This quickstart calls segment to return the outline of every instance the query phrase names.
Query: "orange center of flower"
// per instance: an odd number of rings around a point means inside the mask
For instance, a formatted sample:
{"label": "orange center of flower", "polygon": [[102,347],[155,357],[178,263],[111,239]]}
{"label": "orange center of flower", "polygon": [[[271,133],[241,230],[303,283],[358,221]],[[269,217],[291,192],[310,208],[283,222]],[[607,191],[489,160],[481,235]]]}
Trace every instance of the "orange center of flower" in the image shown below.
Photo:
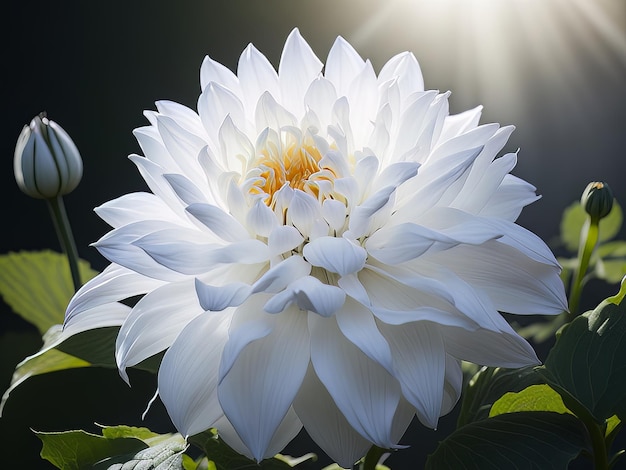
{"label": "orange center of flower", "polygon": [[295,189],[301,190],[318,198],[320,197],[320,189],[318,182],[322,180],[333,181],[335,174],[329,169],[320,167],[319,163],[323,156],[315,146],[308,144],[299,144],[294,143],[285,148],[280,155],[273,149],[263,149],[254,164],[260,171],[258,180],[250,189],[251,194],[266,194],[265,203],[272,208],[274,204],[274,194],[286,184]]}

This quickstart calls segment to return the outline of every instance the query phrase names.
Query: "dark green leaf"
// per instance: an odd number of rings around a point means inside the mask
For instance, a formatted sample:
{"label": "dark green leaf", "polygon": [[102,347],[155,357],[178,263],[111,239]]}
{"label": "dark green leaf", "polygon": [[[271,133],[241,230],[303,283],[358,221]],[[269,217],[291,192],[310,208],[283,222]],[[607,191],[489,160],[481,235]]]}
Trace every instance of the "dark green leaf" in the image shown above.
{"label": "dark green leaf", "polygon": [[42,354],[27,359],[18,365],[13,375],[10,386],[4,393],[0,405],[0,415],[12,391],[24,381],[33,376],[65,369],[84,367],[91,366],[88,362],[67,354],[55,349],[51,349]]}
{"label": "dark green leaf", "polygon": [[66,353],[80,358],[89,362],[95,366],[110,367],[114,368],[117,367],[115,359],[115,343],[119,327],[108,327],[89,330],[73,335],[55,347]]}
{"label": "dark green leaf", "polygon": [[[68,261],[65,255],[51,251],[23,252],[0,255],[0,294],[13,311],[29,322],[33,323],[43,335],[52,325],[62,323],[67,305],[74,292]],[[82,281],[86,282],[97,274],[86,261],[80,259],[79,268]]]}
{"label": "dark green leaf", "polygon": [[549,354],[542,372],[549,382],[566,391],[590,412],[599,423],[616,414],[624,419],[626,407],[626,301],[618,305],[605,300],[594,310],[581,315],[562,329],[555,345]]}
{"label": "dark green leaf", "polygon": [[569,462],[574,459],[585,446],[585,430],[577,418],[571,415],[546,412],[523,412],[505,414],[472,423],[457,430],[441,443],[433,454],[428,457],[425,470],[453,469],[458,470],[532,470],[565,470]]}
{"label": "dark green leaf", "polygon": [[531,385],[539,383],[543,378],[534,370],[534,365],[521,369],[508,369],[483,367],[472,377],[462,395],[462,405],[457,423],[459,427],[488,417],[490,409],[494,402],[507,392],[518,392]]}
{"label": "dark green leaf", "polygon": [[253,469],[276,470],[287,470],[293,468],[285,462],[275,458],[266,459],[258,463],[243,456],[235,451],[222,441],[214,430],[209,430],[197,435],[190,437],[189,441],[203,450],[210,462],[213,462],[217,470],[249,470]]}
{"label": "dark green leaf", "polygon": [[44,444],[40,456],[49,461],[58,468],[65,470],[78,470],[91,467],[101,460],[115,456],[135,453],[148,447],[142,440],[134,438],[120,438],[110,439],[83,431],[68,431],[64,432],[34,432]]}

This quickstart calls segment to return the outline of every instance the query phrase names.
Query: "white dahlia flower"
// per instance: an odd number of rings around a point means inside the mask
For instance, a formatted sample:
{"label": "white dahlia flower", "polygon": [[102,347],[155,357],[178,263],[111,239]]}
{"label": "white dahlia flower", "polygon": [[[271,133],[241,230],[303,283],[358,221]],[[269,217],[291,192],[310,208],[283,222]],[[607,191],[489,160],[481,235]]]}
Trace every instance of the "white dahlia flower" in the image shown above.
{"label": "white dahlia flower", "polygon": [[[512,329],[499,313],[556,314],[567,308],[557,262],[541,239],[514,223],[524,206],[536,200],[535,187],[509,174],[517,161],[515,152],[497,157],[514,128],[478,124],[481,108],[449,116],[448,93],[424,91],[421,70],[412,53],[399,54],[387,62],[378,75],[342,37],[336,40],[324,66],[296,29],[287,38],[278,70],[251,44],[239,58],[237,75],[207,56],[200,69],[201,89],[197,112],[174,102],[157,102],[157,112],[146,112],[150,125],[134,131],[144,155],[130,155],[151,191],[128,194],[95,209],[114,229],[94,244],[112,264],[77,293],[68,307],[64,327],[72,332],[120,324],[115,354],[121,375],[127,380],[126,369],[166,349],[158,374],[158,392],[176,428],[186,437],[215,426],[224,440],[236,450],[259,461],[276,454],[303,428],[341,466],[350,466],[373,445],[394,449],[414,416],[430,428],[457,403],[462,386],[461,359],[485,365],[516,368],[539,362],[531,346]],[[117,301],[145,293],[132,309]]]}

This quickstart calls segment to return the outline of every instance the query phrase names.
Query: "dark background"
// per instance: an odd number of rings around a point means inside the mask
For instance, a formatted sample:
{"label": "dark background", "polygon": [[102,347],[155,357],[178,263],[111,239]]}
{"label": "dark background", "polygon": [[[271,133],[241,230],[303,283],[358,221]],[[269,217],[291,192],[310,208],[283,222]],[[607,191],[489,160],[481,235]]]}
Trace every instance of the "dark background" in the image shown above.
{"label": "dark background", "polygon": [[[619,201],[626,207],[626,189],[623,182],[626,165],[626,2],[622,0],[400,0],[390,1],[358,0],[112,1],[34,2],[8,2],[2,21],[2,100],[4,115],[1,131],[3,218],[0,253],[20,250],[59,249],[45,205],[22,194],[14,183],[12,165],[14,146],[21,127],[42,110],[65,128],[80,149],[85,165],[83,182],[65,201],[80,254],[100,271],[108,263],[89,245],[109,230],[91,209],[127,192],[146,188],[127,155],[140,150],[130,131],[146,124],[141,111],[154,108],[154,100],[170,99],[194,108],[199,94],[199,67],[206,54],[235,70],[240,51],[251,41],[277,66],[284,39],[296,25],[323,62],[337,34],[344,37],[379,70],[388,58],[404,50],[412,50],[420,62],[427,89],[451,90],[451,112],[457,113],[483,103],[483,121],[518,126],[505,151],[520,149],[518,166],[512,173],[534,184],[543,198],[525,210],[518,222],[551,243],[557,235],[561,211],[577,198],[590,180],[608,181]],[[0,438],[5,468],[48,468],[38,457],[39,442],[28,430],[95,429],[92,423],[141,425],[140,415],[156,386],[152,377],[137,371],[131,376],[132,390],[123,383],[114,370],[73,370],[31,379],[16,389],[0,421]],[[37,332],[3,305],[0,314],[0,391],[7,389],[15,363],[41,346]],[[408,468],[406,461],[420,462],[449,431],[455,416],[444,418],[437,433],[415,425],[403,441],[413,446],[388,460],[393,468]],[[163,433],[172,429],[163,407],[157,403],[143,424]],[[304,447],[293,447],[293,453],[315,450],[303,437]]]}

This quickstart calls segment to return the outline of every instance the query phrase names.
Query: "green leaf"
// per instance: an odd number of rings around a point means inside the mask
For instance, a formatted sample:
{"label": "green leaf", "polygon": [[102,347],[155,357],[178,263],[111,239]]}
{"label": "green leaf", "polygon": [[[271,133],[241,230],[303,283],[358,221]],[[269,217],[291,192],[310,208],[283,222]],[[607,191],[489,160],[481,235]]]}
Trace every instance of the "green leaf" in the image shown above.
{"label": "green leaf", "polygon": [[62,343],[55,345],[57,349],[85,360],[96,366],[115,368],[117,367],[115,359],[115,343],[119,327],[103,327],[78,333],[66,339]]}
{"label": "green leaf", "polygon": [[626,241],[619,240],[605,243],[597,247],[597,255],[602,258],[617,258],[626,256]]}
{"label": "green leaf", "polygon": [[91,364],[83,360],[54,349],[51,349],[40,355],[28,358],[19,364],[13,375],[10,387],[5,392],[0,403],[0,417],[7,401],[12,391],[27,379],[33,376],[65,369],[87,367]]}
{"label": "green leaf", "polygon": [[58,468],[65,470],[78,470],[91,467],[101,460],[116,456],[136,453],[148,447],[142,440],[134,438],[120,438],[108,439],[102,436],[85,432],[81,431],[49,432],[34,432],[43,443],[41,457],[49,461]]}
{"label": "green leaf", "polygon": [[[23,252],[0,255],[0,294],[13,311],[36,326],[42,335],[53,325],[63,322],[66,307],[71,297],[75,293],[67,259],[65,255],[51,251],[31,252]],[[86,261],[80,259],[79,268],[82,281],[86,282],[98,273],[91,269]]]}
{"label": "green leaf", "polygon": [[534,369],[534,365],[520,369],[507,369],[487,367],[481,368],[469,381],[462,395],[462,405],[457,423],[458,427],[487,418],[492,405],[506,392],[518,392],[542,380],[540,375]]}
{"label": "green leaf", "polygon": [[[573,252],[577,252],[580,240],[580,233],[584,223],[588,216],[578,201],[573,203],[565,209],[561,222],[560,229],[561,240],[567,249]],[[622,210],[617,201],[614,201],[613,207],[608,216],[600,220],[599,227],[599,242],[601,243],[613,238],[618,234],[622,224],[623,218]]]}
{"label": "green leaf", "polygon": [[581,315],[563,328],[547,358],[542,373],[550,383],[566,391],[590,412],[599,423],[616,414],[623,419],[626,415],[626,340],[626,301],[619,304],[611,303],[614,298],[605,300],[594,310]]}
{"label": "green leaf", "polygon": [[[162,435],[155,433],[149,429],[144,427],[137,427],[122,425],[118,425],[116,426],[102,426],[102,433],[103,437],[110,439],[131,437],[140,439],[147,442],[148,440],[161,437]],[[168,438],[170,435],[166,435]]]}
{"label": "green leaf", "polygon": [[266,459],[258,463],[238,453],[231,448],[220,439],[216,430],[212,429],[191,437],[190,436],[189,441],[203,450],[209,460],[209,468],[213,464],[217,470],[250,470],[254,469],[275,470],[287,470],[293,468],[289,464],[282,460],[275,458]]}
{"label": "green leaf", "polygon": [[185,439],[179,434],[175,435],[159,436],[159,443],[154,444],[131,455],[131,454],[112,456],[93,466],[93,470],[145,470],[149,469],[168,470],[179,470],[183,469],[183,452],[186,447]]}
{"label": "green leaf", "polygon": [[459,470],[497,470],[502,469],[513,470],[522,469],[563,470],[585,447],[585,430],[579,420],[572,415],[547,412],[522,412],[505,414],[472,423],[457,430],[441,443],[427,461],[426,470],[452,469]]}
{"label": "green leaf", "polygon": [[595,268],[595,273],[598,278],[612,284],[618,283],[623,279],[626,274],[626,258],[619,258],[615,259],[598,259]]}
{"label": "green leaf", "polygon": [[531,411],[546,411],[558,413],[571,413],[564,404],[560,395],[548,385],[544,384],[532,385],[519,392],[510,392],[503,395],[500,399],[495,402],[490,411],[489,416],[492,417],[507,413]]}

